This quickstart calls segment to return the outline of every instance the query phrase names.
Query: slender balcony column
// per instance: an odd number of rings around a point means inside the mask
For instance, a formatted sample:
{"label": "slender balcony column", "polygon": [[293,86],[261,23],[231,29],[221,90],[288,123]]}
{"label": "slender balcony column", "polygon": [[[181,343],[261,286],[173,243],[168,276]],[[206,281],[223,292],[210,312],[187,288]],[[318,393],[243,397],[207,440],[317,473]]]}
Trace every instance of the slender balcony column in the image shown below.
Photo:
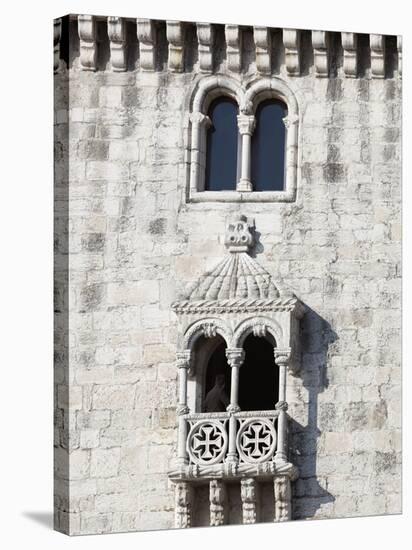
{"label": "slender balcony column", "polygon": [[245,355],[243,348],[228,348],[226,351],[226,356],[231,369],[231,388],[230,403],[226,410],[230,413],[229,424],[229,444],[228,449],[227,462],[237,463],[238,459],[236,449],[236,418],[232,415],[240,410],[238,403],[239,373],[240,367],[243,363]]}
{"label": "slender balcony column", "polygon": [[275,362],[279,367],[279,400],[274,407],[279,411],[278,424],[278,439],[275,460],[281,462],[287,462],[287,457],[286,443],[287,437],[287,416],[286,412],[288,408],[288,405],[286,401],[286,384],[287,368],[290,358],[290,350],[280,350],[275,348],[274,352]]}
{"label": "slender balcony column", "polygon": [[184,415],[189,414],[189,409],[187,405],[187,376],[190,363],[190,357],[191,353],[188,349],[182,352],[177,352],[176,357],[176,364],[178,368],[179,377],[179,401],[177,409],[178,421],[178,444],[177,463],[180,465],[184,465],[188,463],[186,450],[187,428],[187,423]]}
{"label": "slender balcony column", "polygon": [[255,116],[242,114],[237,116],[239,130],[242,140],[242,145],[241,152],[242,150],[241,177],[237,185],[237,191],[245,192],[249,192],[253,190],[251,179],[251,139],[255,126]]}

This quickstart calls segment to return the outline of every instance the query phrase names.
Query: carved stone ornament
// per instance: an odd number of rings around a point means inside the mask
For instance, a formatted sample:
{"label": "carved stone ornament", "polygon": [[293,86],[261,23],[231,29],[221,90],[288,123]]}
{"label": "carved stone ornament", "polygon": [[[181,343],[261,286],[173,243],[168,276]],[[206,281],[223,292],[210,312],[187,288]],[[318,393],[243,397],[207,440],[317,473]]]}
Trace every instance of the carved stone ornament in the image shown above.
{"label": "carved stone ornament", "polygon": [[83,70],[88,70],[93,71],[97,70],[97,53],[96,30],[96,24],[95,17],[90,15],[78,15],[78,30],[80,41],[80,64]]}
{"label": "carved stone ornament", "polygon": [[216,336],[217,332],[217,328],[215,324],[211,323],[205,323],[203,326],[203,333],[206,338],[212,338]]}
{"label": "carved stone ornament", "polygon": [[221,461],[226,453],[228,441],[226,430],[222,422],[210,420],[196,422],[192,428],[188,437],[187,449],[192,462],[199,465],[209,465],[217,463]]}
{"label": "carved stone ornament", "polygon": [[258,463],[263,462],[272,458],[276,447],[276,431],[272,422],[267,419],[254,418],[243,423],[237,433],[237,449],[241,461],[248,463]]}
{"label": "carved stone ornament", "polygon": [[255,524],[257,521],[257,513],[259,504],[258,501],[258,484],[254,478],[242,478],[241,481],[241,489],[242,511],[242,516],[243,524]]}
{"label": "carved stone ornament", "polygon": [[225,510],[227,503],[226,485],[221,480],[215,479],[211,479],[209,486],[210,512],[210,526],[215,526],[224,525],[226,520],[225,515]]}
{"label": "carved stone ornament", "polygon": [[195,112],[190,114],[190,120],[192,124],[203,125],[206,127],[204,128],[209,128],[212,124],[210,118],[206,115],[200,112]]}
{"label": "carved stone ornament", "polygon": [[185,24],[179,21],[167,21],[166,29],[167,39],[169,43],[169,48],[168,67],[171,72],[182,72],[184,68],[184,46]]}
{"label": "carved stone ornament", "polygon": [[207,23],[196,23],[197,30],[199,58],[199,67],[201,72],[204,73],[213,72],[213,59],[214,43],[215,29],[214,25]]}
{"label": "carved stone ornament", "polygon": [[385,36],[378,34],[371,34],[370,37],[371,59],[371,71],[372,77],[377,78],[384,78],[385,74]]}
{"label": "carved stone ornament", "polygon": [[188,369],[190,368],[191,356],[191,351],[189,350],[184,350],[186,351],[181,351],[176,353],[176,367],[179,368],[183,368]]}
{"label": "carved stone ornament", "polygon": [[265,324],[259,323],[254,323],[252,328],[253,334],[256,337],[265,337],[267,333],[267,328]]}
{"label": "carved stone ornament", "polygon": [[312,31],[312,43],[314,50],[314,58],[315,72],[316,76],[321,77],[327,77],[329,73],[329,33],[325,31]]}
{"label": "carved stone ornament", "polygon": [[225,353],[226,353],[227,360],[230,367],[239,367],[243,364],[245,356],[245,351],[241,348],[227,348]]}
{"label": "carved stone ornament", "polygon": [[225,35],[227,47],[227,61],[229,70],[235,72],[239,72],[241,68],[242,38],[240,27],[238,25],[226,24],[225,27]]}
{"label": "carved stone ornament", "polygon": [[275,348],[274,353],[275,361],[277,365],[282,366],[288,366],[290,361],[291,355],[291,351],[290,349],[286,350],[282,350],[277,348]]}
{"label": "carved stone ornament", "polygon": [[175,484],[175,526],[178,528],[186,528],[191,527],[192,523],[192,512],[193,490],[192,486],[187,481],[182,481]]}
{"label": "carved stone ornament", "polygon": [[281,522],[291,520],[291,494],[290,479],[286,476],[276,476],[274,479],[274,486],[275,508],[275,515],[274,522]]}
{"label": "carved stone ornament", "polygon": [[358,69],[358,47],[357,34],[353,33],[342,32],[342,46],[344,54],[343,67],[345,76],[352,78],[356,78]]}
{"label": "carved stone ornament", "polygon": [[155,21],[148,19],[137,19],[137,35],[139,42],[140,62],[140,66],[143,71],[154,71],[156,68],[156,32]]}
{"label": "carved stone ornament", "polygon": [[296,76],[300,74],[300,31],[295,29],[283,29],[283,40],[285,48],[285,54],[286,70],[289,75]]}
{"label": "carved stone ornament", "polygon": [[248,135],[252,135],[255,128],[256,123],[255,118],[253,115],[249,115],[241,114],[237,116],[237,117],[239,132],[242,135],[246,134]]}
{"label": "carved stone ornament", "polygon": [[111,59],[111,63],[113,71],[118,72],[126,71],[127,67],[126,50],[126,27],[124,18],[110,16],[107,21],[108,35],[110,41]]}
{"label": "carved stone ornament", "polygon": [[258,26],[254,26],[254,38],[256,49],[256,66],[258,71],[263,74],[270,74],[271,70],[271,52],[272,46],[271,33],[269,27]]}
{"label": "carved stone ornament", "polygon": [[54,33],[53,37],[54,53],[54,62],[53,60],[54,72],[58,71],[59,66],[60,56],[60,49],[61,29],[62,25],[61,18],[58,18],[54,20]]}
{"label": "carved stone ornament", "polygon": [[253,244],[253,236],[250,230],[251,226],[245,216],[241,216],[228,223],[225,238],[225,244],[230,252],[247,252]]}
{"label": "carved stone ornament", "polygon": [[397,39],[398,59],[398,71],[400,77],[402,74],[402,36],[398,34]]}

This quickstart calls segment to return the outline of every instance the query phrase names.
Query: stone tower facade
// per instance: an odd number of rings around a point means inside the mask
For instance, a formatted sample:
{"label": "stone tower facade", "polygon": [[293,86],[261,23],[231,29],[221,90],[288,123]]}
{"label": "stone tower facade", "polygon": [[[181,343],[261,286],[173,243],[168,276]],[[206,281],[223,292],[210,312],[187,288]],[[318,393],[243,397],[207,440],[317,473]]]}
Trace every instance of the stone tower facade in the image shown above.
{"label": "stone tower facade", "polygon": [[[55,527],[68,534],[104,533],[148,529],[399,513],[401,509],[400,226],[401,173],[401,37],[274,28],[76,15],[54,21],[55,133]],[[254,191],[249,165],[257,104],[264,98],[279,98],[287,105],[284,189],[275,191]],[[223,94],[238,104],[240,167],[236,190],[208,191],[204,184],[208,104]],[[271,344],[278,393],[271,409],[240,410],[237,389],[241,390],[245,340],[250,335]],[[219,343],[224,342],[230,382],[230,404],[223,413],[203,411],[208,360]],[[258,396],[261,371],[256,364],[253,390]]]}

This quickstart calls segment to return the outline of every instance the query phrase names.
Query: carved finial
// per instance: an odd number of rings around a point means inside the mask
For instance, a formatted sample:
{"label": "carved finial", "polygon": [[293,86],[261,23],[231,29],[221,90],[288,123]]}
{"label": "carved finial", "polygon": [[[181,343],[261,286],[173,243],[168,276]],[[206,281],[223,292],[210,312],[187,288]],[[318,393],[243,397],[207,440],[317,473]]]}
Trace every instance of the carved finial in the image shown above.
{"label": "carved finial", "polygon": [[225,239],[225,244],[230,252],[247,252],[254,243],[254,239],[251,230],[253,226],[246,217],[247,216],[239,215],[227,224]]}

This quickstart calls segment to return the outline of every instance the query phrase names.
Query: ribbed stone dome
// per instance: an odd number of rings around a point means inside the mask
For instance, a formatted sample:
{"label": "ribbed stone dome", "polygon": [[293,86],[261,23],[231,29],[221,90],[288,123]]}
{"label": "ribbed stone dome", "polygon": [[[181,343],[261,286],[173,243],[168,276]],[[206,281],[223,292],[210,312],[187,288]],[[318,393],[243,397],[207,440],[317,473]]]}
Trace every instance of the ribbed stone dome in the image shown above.
{"label": "ribbed stone dome", "polygon": [[240,253],[231,253],[214,268],[214,270],[204,275],[200,281],[191,289],[185,299],[192,301],[199,301],[203,300],[212,301],[218,301],[235,299],[246,300],[256,300],[276,299],[280,296],[279,291],[275,285],[269,273],[244,251]]}

